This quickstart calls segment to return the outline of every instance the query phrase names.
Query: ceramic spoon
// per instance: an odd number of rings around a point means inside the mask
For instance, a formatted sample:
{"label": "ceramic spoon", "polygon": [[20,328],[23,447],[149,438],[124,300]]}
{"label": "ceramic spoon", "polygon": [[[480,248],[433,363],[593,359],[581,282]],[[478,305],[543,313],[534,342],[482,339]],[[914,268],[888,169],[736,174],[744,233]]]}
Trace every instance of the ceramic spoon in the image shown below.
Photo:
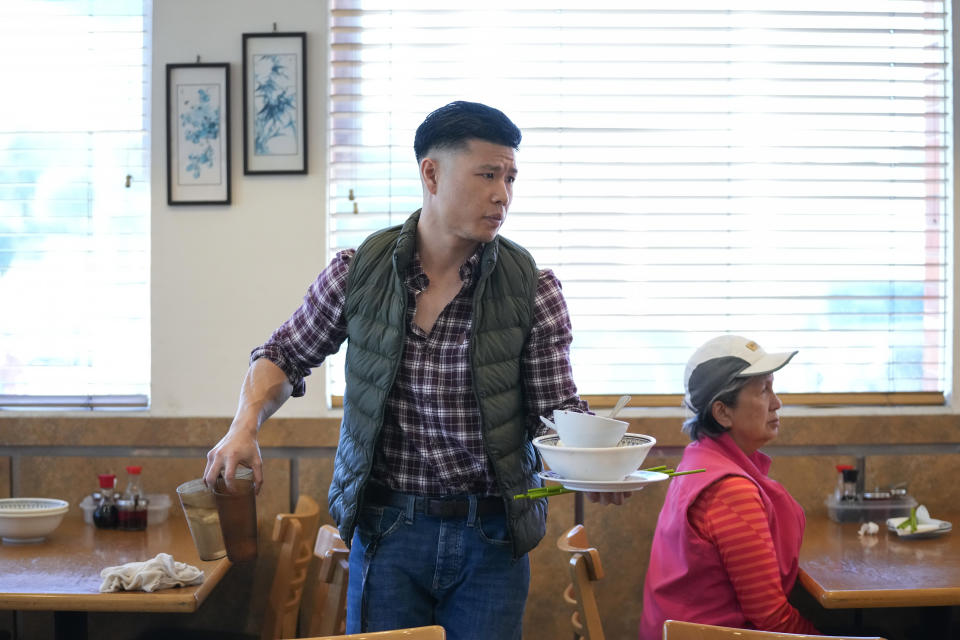
{"label": "ceramic spoon", "polygon": [[620,411],[631,399],[631,395],[622,395],[618,400],[614,406],[611,410],[608,415],[609,418],[616,418]]}

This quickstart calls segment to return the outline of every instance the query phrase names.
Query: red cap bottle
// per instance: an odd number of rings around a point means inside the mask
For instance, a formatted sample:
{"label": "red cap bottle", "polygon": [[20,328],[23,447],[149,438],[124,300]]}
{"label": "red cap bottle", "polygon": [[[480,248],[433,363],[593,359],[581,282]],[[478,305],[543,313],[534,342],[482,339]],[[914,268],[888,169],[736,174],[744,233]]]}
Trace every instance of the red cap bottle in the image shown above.
{"label": "red cap bottle", "polygon": [[100,501],[95,510],[93,516],[93,520],[96,527],[113,529],[117,527],[118,519],[118,511],[113,496],[116,476],[113,474],[99,474],[98,477],[102,495]]}

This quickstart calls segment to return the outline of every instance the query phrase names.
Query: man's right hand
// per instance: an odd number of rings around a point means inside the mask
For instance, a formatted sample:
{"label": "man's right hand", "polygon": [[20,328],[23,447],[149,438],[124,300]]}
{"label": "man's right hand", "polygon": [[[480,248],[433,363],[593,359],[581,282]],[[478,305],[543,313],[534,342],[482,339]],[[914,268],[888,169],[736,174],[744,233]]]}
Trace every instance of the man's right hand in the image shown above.
{"label": "man's right hand", "polygon": [[242,426],[235,420],[228,432],[207,454],[207,462],[203,477],[205,483],[208,487],[213,488],[219,475],[223,475],[228,491],[234,492],[234,481],[237,465],[243,465],[253,470],[255,489],[258,495],[262,485],[262,460],[256,436],[257,431],[255,425]]}
{"label": "man's right hand", "polygon": [[213,489],[219,474],[223,474],[228,491],[234,491],[234,478],[237,465],[242,464],[253,470],[255,489],[259,495],[263,480],[261,455],[256,435],[262,423],[278,409],[291,395],[292,386],[283,371],[269,360],[261,358],[251,364],[242,384],[238,410],[228,432],[207,454],[207,462],[203,477],[205,484]]}

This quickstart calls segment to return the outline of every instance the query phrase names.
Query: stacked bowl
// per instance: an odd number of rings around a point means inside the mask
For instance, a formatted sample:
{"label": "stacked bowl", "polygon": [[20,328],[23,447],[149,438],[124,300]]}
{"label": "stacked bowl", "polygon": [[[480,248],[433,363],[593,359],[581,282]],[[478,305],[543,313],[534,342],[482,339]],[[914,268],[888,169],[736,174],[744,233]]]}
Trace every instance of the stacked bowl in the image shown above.
{"label": "stacked bowl", "polygon": [[656,442],[652,436],[626,433],[628,425],[625,421],[588,414],[558,410],[553,412],[554,422],[542,418],[544,423],[555,429],[557,433],[537,437],[533,443],[550,469],[563,479],[586,481],[620,481],[639,468],[649,451]]}

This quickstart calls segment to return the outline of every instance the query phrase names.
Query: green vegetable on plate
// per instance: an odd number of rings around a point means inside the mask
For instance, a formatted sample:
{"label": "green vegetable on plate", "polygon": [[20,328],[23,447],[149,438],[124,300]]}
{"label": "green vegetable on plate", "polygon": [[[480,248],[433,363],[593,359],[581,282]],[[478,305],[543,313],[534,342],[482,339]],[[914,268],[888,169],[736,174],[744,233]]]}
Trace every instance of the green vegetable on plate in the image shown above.
{"label": "green vegetable on plate", "polygon": [[917,530],[918,524],[916,512],[916,507],[911,507],[910,513],[908,517],[896,527],[899,529],[903,529],[909,526],[911,533],[915,533]]}

